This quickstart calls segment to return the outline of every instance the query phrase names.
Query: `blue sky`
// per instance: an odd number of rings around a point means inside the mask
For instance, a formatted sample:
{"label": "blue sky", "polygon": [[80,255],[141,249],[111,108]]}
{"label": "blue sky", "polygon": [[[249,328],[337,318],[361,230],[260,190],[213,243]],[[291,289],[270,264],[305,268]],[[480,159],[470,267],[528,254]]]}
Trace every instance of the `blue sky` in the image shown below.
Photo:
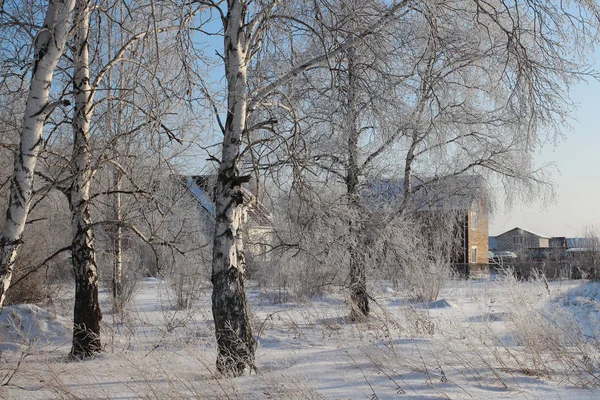
{"label": "blue sky", "polygon": [[[571,98],[578,106],[578,110],[573,116],[572,129],[565,132],[565,138],[558,141],[556,146],[546,145],[536,157],[537,165],[553,161],[558,169],[551,175],[555,185],[556,197],[553,203],[545,204],[539,201],[533,201],[528,204],[517,204],[508,210],[500,205],[490,220],[489,231],[490,235],[497,235],[517,226],[541,234],[552,236],[583,236],[586,226],[596,225],[600,229],[600,82],[591,81],[582,83],[573,88]],[[600,66],[597,62],[596,67]]]}

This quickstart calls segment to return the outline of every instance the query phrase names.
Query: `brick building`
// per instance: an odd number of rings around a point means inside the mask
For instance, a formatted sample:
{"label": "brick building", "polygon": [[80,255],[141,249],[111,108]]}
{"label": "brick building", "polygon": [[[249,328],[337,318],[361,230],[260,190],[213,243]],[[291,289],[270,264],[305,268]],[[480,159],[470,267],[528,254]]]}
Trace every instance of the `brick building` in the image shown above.
{"label": "brick building", "polygon": [[[453,176],[440,179],[421,180],[414,183],[411,203],[408,207],[423,219],[448,218],[453,218],[456,222],[453,229],[457,239],[451,262],[457,264],[487,264],[489,247],[488,240],[488,216],[487,197],[482,177],[475,175],[467,175],[463,176]],[[403,180],[384,180],[371,185],[371,191],[369,195],[371,204],[381,202],[385,203],[400,202],[404,189]]]}
{"label": "brick building", "polygon": [[488,253],[489,249],[488,232],[488,214],[485,203],[482,199],[473,198],[473,201],[463,210],[465,214],[465,226],[463,227],[462,244],[462,254],[458,256],[456,263],[471,263],[484,264],[488,263]]}

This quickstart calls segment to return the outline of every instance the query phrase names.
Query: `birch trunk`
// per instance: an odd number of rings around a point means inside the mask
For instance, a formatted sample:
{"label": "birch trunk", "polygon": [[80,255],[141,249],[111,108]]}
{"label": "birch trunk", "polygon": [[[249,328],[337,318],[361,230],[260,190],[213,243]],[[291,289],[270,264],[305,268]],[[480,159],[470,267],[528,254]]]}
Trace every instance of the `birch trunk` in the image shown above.
{"label": "birch trunk", "polygon": [[413,131],[412,137],[411,144],[407,152],[405,159],[404,171],[403,186],[403,195],[399,209],[397,214],[404,214],[408,205],[412,203],[413,181],[413,177],[412,170],[413,164],[415,157],[415,153],[417,146],[419,142],[418,130],[416,128],[414,133]]}
{"label": "birch trunk", "polygon": [[[118,223],[114,226],[113,235],[113,254],[114,258],[113,263],[112,291],[114,312],[117,314],[121,314],[123,310],[122,287],[122,226]],[[113,219],[119,223],[121,219],[121,194],[119,193],[121,186],[121,172],[116,168],[114,168],[113,174],[113,188],[115,192],[113,200]]]}
{"label": "birch trunk", "polygon": [[75,0],[51,0],[48,6],[43,26],[36,37],[34,59],[31,81],[27,100],[18,152],[15,158],[13,175],[11,179],[9,202],[5,224],[0,235],[0,313],[11,281],[14,266],[31,202],[33,190],[33,177],[41,142],[44,123],[46,118],[57,104],[49,104],[49,95],[54,71],[59,60],[63,53],[70,26],[71,14],[74,7]]}
{"label": "birch trunk", "polygon": [[[118,222],[110,229],[113,248],[112,285],[113,315],[113,319],[117,317],[123,318],[122,277],[122,253],[123,231],[121,225],[121,186],[122,172],[117,166],[112,165],[112,188],[114,192],[112,199],[112,209],[108,211],[112,213],[113,220]],[[123,87],[124,63],[120,63],[117,78],[117,88],[113,94],[112,71],[112,67],[108,70],[106,75],[108,91],[107,96],[111,98],[116,95],[119,100],[116,104],[116,117],[113,113],[114,107],[109,108],[109,119],[113,128],[111,130],[112,136],[110,140],[112,144],[112,155],[113,159],[118,160],[119,156],[118,145],[123,118],[123,108],[121,103]],[[113,21],[109,20],[108,25],[106,41],[109,55],[114,53],[113,40]],[[123,26],[117,25],[120,30],[118,37],[117,49],[121,49],[125,47],[123,36]],[[121,1],[119,9],[119,16],[123,16],[123,4]]]}
{"label": "birch trunk", "polygon": [[218,345],[217,368],[224,375],[240,376],[247,369],[253,369],[255,348],[249,320],[244,283],[245,263],[241,228],[243,221],[243,197],[240,184],[250,177],[240,177],[237,165],[242,137],[246,127],[247,97],[247,68],[246,39],[244,35],[244,27],[246,7],[242,0],[229,0],[224,33],[225,62],[228,96],[228,110],[224,133],[221,162],[218,173],[216,197],[216,219],[213,251],[212,278],[213,289],[212,298],[212,308]]}
{"label": "birch trunk", "polygon": [[350,47],[347,54],[348,69],[347,108],[346,112],[348,135],[348,160],[346,181],[348,205],[350,214],[349,235],[355,242],[349,246],[350,266],[350,318],[354,321],[364,320],[369,314],[369,307],[368,294],[366,286],[366,275],[364,259],[364,228],[360,222],[361,218],[359,179],[360,170],[358,156],[358,143],[360,132],[357,93],[357,78],[356,64],[357,52],[356,48]]}
{"label": "birch trunk", "polygon": [[70,194],[70,207],[72,215],[72,260],[76,286],[74,312],[73,341],[71,355],[78,358],[88,357],[101,350],[100,333],[100,321],[102,317],[98,300],[98,283],[93,234],[89,209],[89,196],[92,173],[89,144],[91,108],[91,90],[89,76],[89,50],[88,45],[89,23],[89,8],[87,0],[77,0],[76,6],[74,62],[74,87],[75,105],[73,125],[74,142],[73,153],[73,181]]}

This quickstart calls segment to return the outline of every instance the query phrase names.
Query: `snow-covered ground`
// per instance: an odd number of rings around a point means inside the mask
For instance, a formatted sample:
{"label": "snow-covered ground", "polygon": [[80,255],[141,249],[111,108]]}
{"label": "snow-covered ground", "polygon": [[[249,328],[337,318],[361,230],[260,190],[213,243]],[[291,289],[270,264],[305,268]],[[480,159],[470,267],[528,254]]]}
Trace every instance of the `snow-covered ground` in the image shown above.
{"label": "snow-covered ground", "polygon": [[0,398],[23,399],[69,398],[315,399],[600,399],[599,337],[600,291],[598,284],[578,281],[546,282],[542,280],[520,283],[510,279],[452,280],[442,291],[437,301],[427,304],[413,304],[400,293],[384,285],[374,288],[373,315],[367,322],[354,324],[347,321],[343,294],[331,294],[308,303],[274,304],[266,300],[270,297],[250,287],[249,294],[254,332],[258,337],[257,360],[259,373],[233,379],[216,379],[214,364],[216,355],[208,288],[192,311],[173,309],[167,281],[149,278],[139,282],[139,289],[122,320],[111,313],[106,293],[102,292],[104,305],[103,336],[104,352],[92,360],[70,361],[66,359],[70,346],[70,299],[63,299],[43,309],[27,305],[6,307],[0,319],[0,346],[2,361],[0,368]]}

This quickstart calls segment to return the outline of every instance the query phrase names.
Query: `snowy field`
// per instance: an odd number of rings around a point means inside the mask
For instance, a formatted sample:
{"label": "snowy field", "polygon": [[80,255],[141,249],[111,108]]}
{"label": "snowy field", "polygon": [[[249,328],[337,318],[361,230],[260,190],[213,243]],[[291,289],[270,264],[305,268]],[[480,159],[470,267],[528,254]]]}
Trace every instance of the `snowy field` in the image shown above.
{"label": "snowy field", "polygon": [[249,287],[254,333],[258,336],[257,373],[239,378],[216,378],[214,364],[216,354],[208,287],[192,310],[175,310],[167,281],[148,278],[138,283],[138,289],[122,319],[111,313],[107,293],[102,291],[104,311],[102,340],[106,350],[93,360],[70,361],[65,358],[70,349],[70,309],[72,299],[67,295],[42,309],[29,305],[6,307],[0,319],[1,379],[0,398],[15,399],[81,398],[156,399],[187,398],[210,399],[600,399],[599,289],[598,284],[579,281],[546,282],[542,279],[523,283],[502,277],[469,281],[453,280],[444,287],[437,301],[427,304],[414,304],[384,284],[373,288],[372,316],[369,321],[355,324],[347,322],[344,295],[334,293],[307,303],[273,304],[269,295]]}

